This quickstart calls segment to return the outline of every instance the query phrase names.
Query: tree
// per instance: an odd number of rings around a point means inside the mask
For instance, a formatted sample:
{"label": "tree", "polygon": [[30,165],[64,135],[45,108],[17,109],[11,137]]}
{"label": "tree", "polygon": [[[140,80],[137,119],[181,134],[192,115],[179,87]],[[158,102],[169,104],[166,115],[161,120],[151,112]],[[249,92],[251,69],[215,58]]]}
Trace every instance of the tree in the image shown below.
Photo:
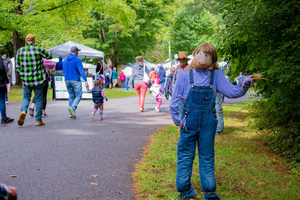
{"label": "tree", "polygon": [[131,26],[130,29],[126,29],[121,25],[113,20],[113,18],[99,12],[93,12],[93,17],[96,21],[91,28],[85,31],[85,38],[93,38],[98,48],[104,51],[107,58],[111,62],[114,67],[128,62],[133,62],[138,55],[145,55],[145,52],[149,49],[153,49],[158,42],[158,36],[161,29],[165,25],[165,20],[164,20],[168,13],[168,6],[173,0],[163,0],[159,1],[149,0],[143,0],[138,3],[127,1],[127,5],[136,12],[136,18],[134,22],[134,26]]}
{"label": "tree", "polygon": [[213,15],[207,8],[206,2],[202,0],[193,0],[188,2],[184,1],[178,3],[180,7],[175,14],[174,21],[172,22],[170,34],[171,34],[172,51],[177,53],[181,51],[185,51],[189,54],[193,53],[195,48],[202,43],[207,42],[213,42],[214,38],[212,37],[215,32],[214,28],[217,23],[218,17],[217,15]]}
{"label": "tree", "polygon": [[[14,56],[20,47],[24,46],[24,38],[29,33],[35,34],[38,45],[46,47],[47,46],[51,46],[76,38],[75,41],[79,41],[83,39],[82,35],[82,30],[86,29],[92,22],[90,14],[93,8],[97,8],[108,16],[112,16],[114,20],[124,27],[124,29],[128,29],[136,15],[127,4],[126,6],[125,0],[111,0],[107,1],[87,0],[33,0],[29,1],[19,0],[1,0],[0,17],[0,28],[1,30],[0,37],[4,43],[13,42]],[[17,76],[17,85],[20,81]]]}
{"label": "tree", "polygon": [[215,1],[216,8],[220,7],[219,11],[222,15],[225,26],[220,27],[219,33],[223,36],[219,41],[219,52],[225,56],[227,60],[232,62],[232,68],[234,75],[238,75],[240,71],[248,74],[262,72],[266,80],[261,81],[257,86],[258,95],[264,98],[256,103],[253,114],[257,126],[262,129],[268,129],[271,134],[267,138],[264,142],[278,153],[282,154],[294,161],[300,161],[299,147],[300,137],[299,127],[300,109],[300,93],[299,89],[300,85],[299,79],[300,71],[299,45],[300,41],[299,34],[300,18],[299,14],[300,2],[296,0],[283,1],[279,0],[253,0],[249,1],[237,0],[226,0],[224,1]]}

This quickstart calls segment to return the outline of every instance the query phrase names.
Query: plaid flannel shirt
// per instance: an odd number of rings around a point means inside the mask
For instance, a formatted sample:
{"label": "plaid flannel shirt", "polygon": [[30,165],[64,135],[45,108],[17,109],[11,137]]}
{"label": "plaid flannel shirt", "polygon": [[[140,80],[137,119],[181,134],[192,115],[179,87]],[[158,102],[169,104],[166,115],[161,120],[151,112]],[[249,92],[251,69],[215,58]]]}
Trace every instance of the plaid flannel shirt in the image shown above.
{"label": "plaid flannel shirt", "polygon": [[50,59],[52,58],[52,54],[48,52],[44,49],[41,47],[35,46],[31,44],[26,44],[26,45],[18,50],[16,57],[16,67],[21,79],[22,80],[24,85],[29,87],[38,86],[38,85],[43,83],[44,80],[46,80],[46,69],[44,66],[42,58]]}

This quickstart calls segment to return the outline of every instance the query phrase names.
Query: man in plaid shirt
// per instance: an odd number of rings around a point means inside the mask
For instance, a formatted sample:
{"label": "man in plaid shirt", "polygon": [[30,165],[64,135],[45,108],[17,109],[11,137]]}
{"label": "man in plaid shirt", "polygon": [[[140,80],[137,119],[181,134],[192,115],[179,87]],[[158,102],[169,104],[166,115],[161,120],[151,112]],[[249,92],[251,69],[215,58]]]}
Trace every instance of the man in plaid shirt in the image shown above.
{"label": "man in plaid shirt", "polygon": [[52,58],[52,54],[48,52],[44,49],[35,45],[35,36],[32,34],[28,34],[26,37],[27,44],[23,47],[18,50],[16,57],[16,67],[21,79],[23,82],[23,98],[21,110],[21,113],[19,117],[18,123],[21,127],[24,123],[31,97],[32,90],[34,90],[35,95],[36,99],[36,116],[35,114],[36,121],[35,126],[42,126],[46,124],[42,119],[42,111],[43,103],[42,99],[43,95],[43,83],[46,79],[46,70],[44,66],[42,58],[50,59]]}

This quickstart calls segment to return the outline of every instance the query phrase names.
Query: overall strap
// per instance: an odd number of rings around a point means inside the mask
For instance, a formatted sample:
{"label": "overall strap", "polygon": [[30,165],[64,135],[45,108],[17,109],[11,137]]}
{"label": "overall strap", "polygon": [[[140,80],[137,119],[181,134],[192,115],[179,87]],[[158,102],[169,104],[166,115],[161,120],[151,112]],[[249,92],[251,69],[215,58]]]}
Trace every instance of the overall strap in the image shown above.
{"label": "overall strap", "polygon": [[192,68],[189,72],[190,85],[191,84],[195,83],[194,82],[193,74],[193,70]]}
{"label": "overall strap", "polygon": [[214,79],[214,70],[212,70],[214,69],[210,70],[210,84],[213,85]]}

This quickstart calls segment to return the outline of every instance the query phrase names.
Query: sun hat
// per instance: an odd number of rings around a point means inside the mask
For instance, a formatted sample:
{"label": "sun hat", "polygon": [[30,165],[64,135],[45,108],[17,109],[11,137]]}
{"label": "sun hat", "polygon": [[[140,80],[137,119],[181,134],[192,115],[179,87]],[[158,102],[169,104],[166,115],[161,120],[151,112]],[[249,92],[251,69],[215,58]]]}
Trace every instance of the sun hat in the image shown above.
{"label": "sun hat", "polygon": [[179,51],[178,58],[175,59],[177,60],[190,60],[190,58],[188,58],[187,53],[184,51],[180,52]]}

